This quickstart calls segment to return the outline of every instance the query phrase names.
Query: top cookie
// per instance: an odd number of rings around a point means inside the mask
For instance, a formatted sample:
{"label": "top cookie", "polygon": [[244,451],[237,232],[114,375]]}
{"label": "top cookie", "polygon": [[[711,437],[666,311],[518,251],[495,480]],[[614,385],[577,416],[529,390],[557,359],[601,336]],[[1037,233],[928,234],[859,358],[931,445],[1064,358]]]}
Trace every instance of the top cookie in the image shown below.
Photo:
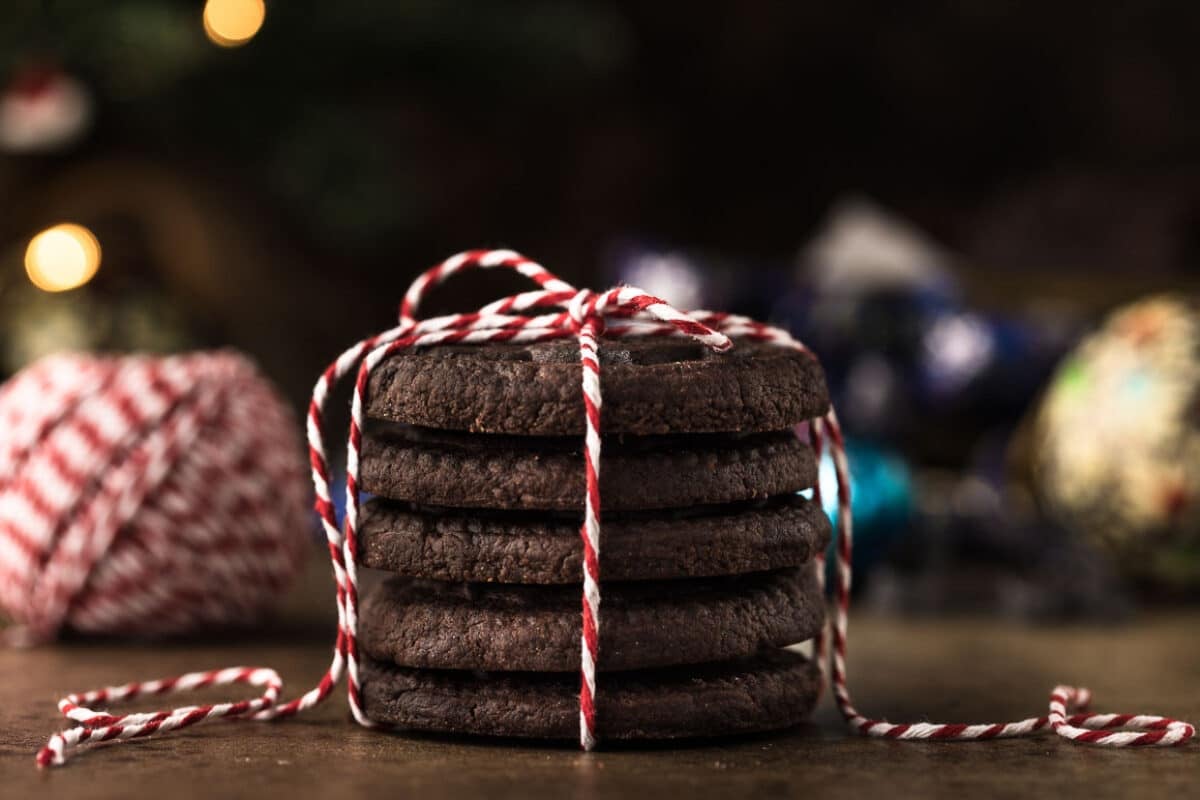
{"label": "top cookie", "polygon": [[[717,353],[697,343],[681,339],[647,338],[643,339],[602,339],[601,352],[604,432],[640,435],[679,433],[721,433],[778,431],[825,413],[830,403],[823,373],[817,361],[801,352],[773,345],[738,339],[729,353]],[[578,344],[570,339],[530,344],[445,345],[409,350],[387,359],[372,372],[366,413],[372,417],[440,429],[523,435],[578,435],[585,432]]]}

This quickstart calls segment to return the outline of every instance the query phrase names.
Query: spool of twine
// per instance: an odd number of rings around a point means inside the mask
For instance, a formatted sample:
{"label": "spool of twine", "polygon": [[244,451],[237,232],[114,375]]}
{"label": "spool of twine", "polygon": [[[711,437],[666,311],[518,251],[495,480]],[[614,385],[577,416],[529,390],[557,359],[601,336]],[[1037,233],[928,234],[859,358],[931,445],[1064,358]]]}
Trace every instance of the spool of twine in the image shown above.
{"label": "spool of twine", "polygon": [[166,357],[58,355],[39,360],[0,387],[0,607],[15,625],[6,632],[11,643],[51,641],[63,629],[98,634],[150,637],[255,621],[275,601],[301,564],[309,531],[307,473],[293,417],[274,389],[245,357],[224,350]]}

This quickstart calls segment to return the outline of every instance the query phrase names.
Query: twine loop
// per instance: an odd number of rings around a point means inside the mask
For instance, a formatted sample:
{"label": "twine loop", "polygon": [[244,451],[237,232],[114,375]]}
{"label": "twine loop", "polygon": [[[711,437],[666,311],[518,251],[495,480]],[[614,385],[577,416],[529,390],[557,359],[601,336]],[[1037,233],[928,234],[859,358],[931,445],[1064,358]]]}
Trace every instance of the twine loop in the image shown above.
{"label": "twine loop", "polygon": [[571,330],[578,335],[587,323],[591,323],[594,335],[601,335],[604,330],[604,309],[598,306],[600,297],[590,290],[581,288],[568,302],[566,308]]}

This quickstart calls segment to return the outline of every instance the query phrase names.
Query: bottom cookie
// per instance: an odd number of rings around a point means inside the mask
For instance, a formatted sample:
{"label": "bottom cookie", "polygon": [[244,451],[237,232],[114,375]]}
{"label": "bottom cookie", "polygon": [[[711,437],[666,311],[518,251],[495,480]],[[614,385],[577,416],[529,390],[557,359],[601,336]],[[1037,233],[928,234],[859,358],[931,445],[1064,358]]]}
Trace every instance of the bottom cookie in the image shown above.
{"label": "bottom cookie", "polygon": [[[749,659],[687,667],[601,674],[597,692],[597,732],[599,739],[646,740],[721,736],[783,729],[806,720],[818,698],[821,678],[816,664],[791,651],[771,650]],[[579,677],[575,674],[533,673],[488,673],[404,668],[367,659],[360,665],[364,710],[371,719],[415,731],[552,739],[575,739],[579,732]]]}

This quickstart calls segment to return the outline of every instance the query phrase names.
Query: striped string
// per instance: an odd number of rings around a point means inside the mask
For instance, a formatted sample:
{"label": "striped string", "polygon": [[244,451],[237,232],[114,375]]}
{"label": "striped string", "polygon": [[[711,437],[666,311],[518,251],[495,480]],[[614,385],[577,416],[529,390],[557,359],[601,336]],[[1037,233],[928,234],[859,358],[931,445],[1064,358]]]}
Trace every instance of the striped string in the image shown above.
{"label": "striped string", "polygon": [[584,455],[586,476],[586,490],[584,520],[581,527],[581,538],[583,550],[583,587],[582,610],[580,713],[580,738],[582,749],[591,750],[596,744],[595,729],[596,657],[599,651],[600,602],[600,492],[599,488],[601,403],[597,333],[598,325],[595,319],[586,319],[579,327],[579,343],[583,377],[582,382],[586,422]]}
{"label": "striped string", "polygon": [[[273,719],[294,715],[323,701],[347,672],[349,706],[355,719],[364,726],[381,727],[367,717],[361,705],[357,641],[358,583],[356,570],[360,458],[369,376],[379,363],[402,350],[438,344],[530,343],[574,338],[579,345],[586,426],[584,456],[586,493],[581,539],[584,554],[581,651],[580,744],[586,751],[595,747],[601,589],[599,568],[601,429],[601,368],[597,354],[599,337],[688,337],[720,352],[730,348],[735,337],[811,352],[785,331],[742,316],[712,311],[681,312],[660,299],[629,286],[598,293],[573,288],[540,265],[510,250],[472,250],[456,255],[418,276],[403,298],[398,326],[349,347],[327,367],[315,384],[307,418],[308,445],[318,514],[325,532],[334,575],[338,626],[332,661],[318,685],[289,703],[275,704],[282,685],[273,670],[238,668],[199,673],[65,698],[59,708],[81,726],[55,735],[38,756],[38,765],[62,764],[70,749],[86,742],[151,736],[212,719],[238,717]],[[1180,745],[1194,736],[1192,725],[1165,717],[1083,713],[1090,699],[1087,690],[1061,686],[1052,691],[1048,715],[1010,723],[974,725],[925,723],[899,724],[865,718],[853,706],[847,686],[846,659],[852,547],[851,484],[841,428],[832,409],[822,418],[809,422],[810,441],[818,457],[828,448],[837,474],[838,529],[833,623],[815,641],[815,654],[824,674],[828,668],[835,702],[852,731],[874,737],[913,740],[977,740],[1028,735],[1049,729],[1069,740],[1111,747]],[[539,289],[502,298],[474,312],[418,320],[417,310],[429,291],[452,276],[477,269],[509,269],[531,279]],[[231,683],[267,686],[262,696],[254,700],[122,716],[89,710],[84,703],[127,700],[135,697]],[[342,526],[338,525],[330,492],[323,419],[331,388],[352,372],[356,372],[347,449],[346,513]],[[823,554],[816,565],[823,585]]]}

